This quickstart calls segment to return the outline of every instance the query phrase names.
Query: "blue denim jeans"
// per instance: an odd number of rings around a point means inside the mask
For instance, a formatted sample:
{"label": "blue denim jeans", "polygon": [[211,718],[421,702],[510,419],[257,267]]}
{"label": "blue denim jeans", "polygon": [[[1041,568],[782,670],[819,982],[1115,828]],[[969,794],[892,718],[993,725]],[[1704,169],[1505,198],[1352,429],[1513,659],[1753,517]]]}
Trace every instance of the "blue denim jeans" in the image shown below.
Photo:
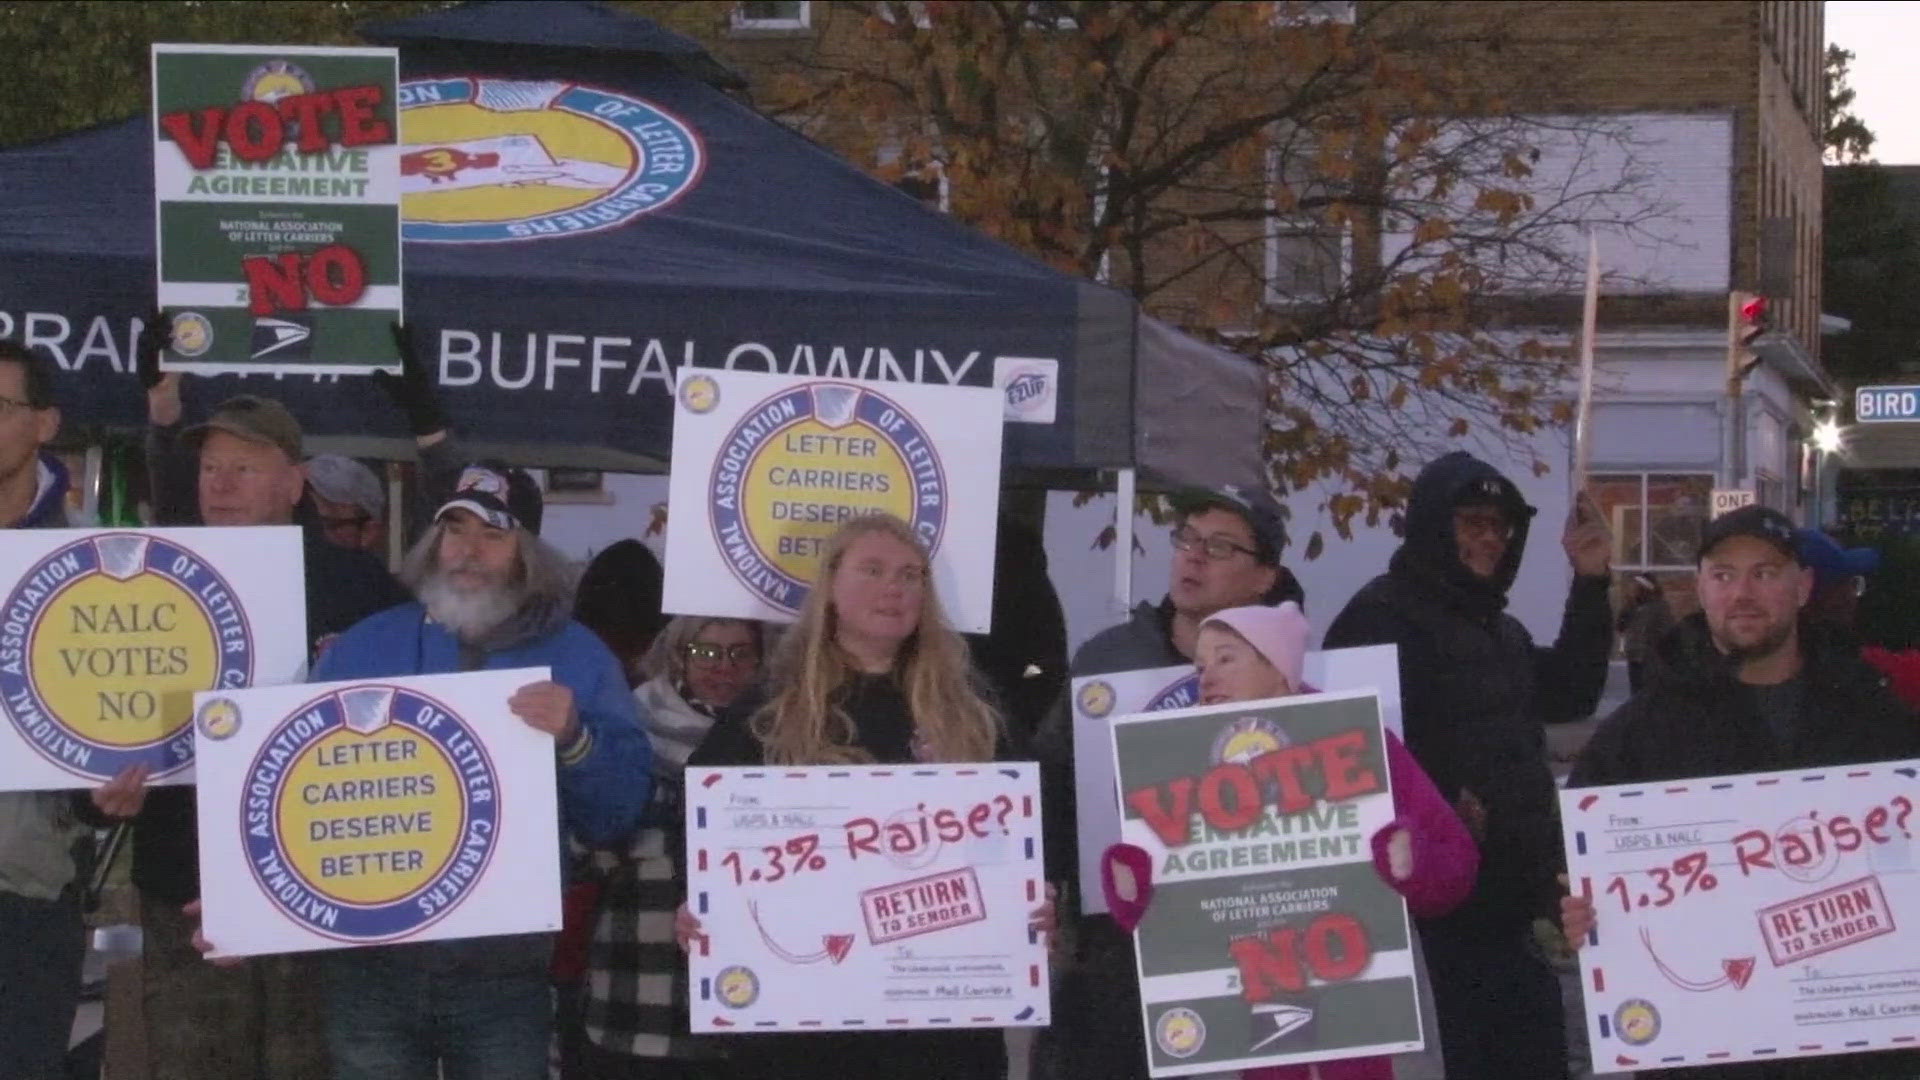
{"label": "blue denim jeans", "polygon": [[348,950],[326,958],[327,1042],[335,1080],[547,1080],[553,1011],[545,972],[475,974],[420,962],[414,949]]}
{"label": "blue denim jeans", "polygon": [[68,1047],[81,985],[81,965],[85,950],[84,930],[78,906],[71,900],[46,901],[0,892],[0,1080],[54,1080],[64,1075],[63,1061]]}

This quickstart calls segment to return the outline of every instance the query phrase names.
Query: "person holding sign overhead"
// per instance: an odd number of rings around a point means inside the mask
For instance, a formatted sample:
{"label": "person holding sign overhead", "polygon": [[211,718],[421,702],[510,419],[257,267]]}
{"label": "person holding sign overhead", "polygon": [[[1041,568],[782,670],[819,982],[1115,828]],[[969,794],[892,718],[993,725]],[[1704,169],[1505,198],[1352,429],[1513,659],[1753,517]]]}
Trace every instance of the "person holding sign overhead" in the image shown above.
{"label": "person holding sign overhead", "polygon": [[[689,760],[689,766],[712,766],[948,763],[993,761],[1006,755],[1004,724],[981,694],[963,640],[949,627],[932,583],[927,550],[904,521],[877,513],[848,522],[827,539],[817,579],[793,627],[785,634],[774,657],[766,704],[724,716]],[[751,1035],[732,1040],[733,1074],[745,1080],[830,1077],[836,1080],[1001,1080],[1007,1069],[1005,1045],[999,1029],[980,1029]],[[684,949],[700,934],[699,922],[683,904],[675,930]],[[1037,929],[1052,932],[1052,899],[1032,916]]]}
{"label": "person holding sign overhead", "polygon": [[[1409,910],[1419,917],[1440,917],[1458,906],[1472,891],[1479,864],[1479,851],[1463,823],[1391,730],[1384,732],[1395,820],[1371,837],[1375,869],[1383,880],[1404,897]],[[1275,607],[1247,606],[1216,613],[1202,624],[1196,639],[1194,663],[1199,672],[1201,705],[1261,701],[1313,692],[1301,680],[1310,626],[1297,605],[1290,602]],[[1133,845],[1117,844],[1108,849],[1102,876],[1111,913],[1129,932],[1138,923],[1151,899],[1152,867],[1145,850]],[[1244,1080],[1393,1080],[1393,1058],[1371,1057],[1245,1070]],[[1432,1016],[1431,992],[1423,975],[1419,979],[1423,1016]],[[1439,1039],[1429,1026],[1429,1050]]]}
{"label": "person holding sign overhead", "polygon": [[[181,909],[200,895],[195,794],[191,786],[157,788],[133,799],[133,879],[142,899],[144,1014],[152,1080],[251,1080],[262,1073],[278,1078],[324,1080],[317,994],[302,961],[287,957],[227,971],[203,963],[190,945],[191,926]],[[203,423],[183,428],[182,375],[159,370],[159,355],[170,342],[170,321],[156,314],[139,336],[137,366],[148,400],[147,461],[155,525],[302,526],[308,645],[314,650],[356,621],[408,599],[405,592],[376,557],[327,542],[304,495],[303,430],[281,403],[243,394],[221,403]]]}
{"label": "person holding sign overhead", "polygon": [[1558,640],[1537,647],[1525,627],[1505,609],[1536,514],[1510,479],[1470,454],[1456,450],[1429,463],[1416,478],[1408,504],[1405,539],[1384,573],[1362,588],[1327,629],[1325,649],[1393,643],[1399,651],[1406,745],[1475,832],[1483,854],[1477,887],[1465,903],[1445,917],[1421,921],[1449,1076],[1554,1080],[1567,1074],[1564,1023],[1558,979],[1536,950],[1534,923],[1552,918],[1562,853],[1541,723],[1585,719],[1599,702],[1613,642],[1609,602],[1611,541],[1598,509],[1583,498],[1562,532],[1561,545],[1573,575]]}
{"label": "person holding sign overhead", "polygon": [[[554,678],[521,688],[505,705],[515,717],[554,737],[562,829],[587,846],[616,845],[636,828],[648,798],[650,755],[638,711],[619,664],[592,633],[570,618],[570,578],[564,557],[537,538],[543,509],[538,486],[524,472],[484,464],[470,466],[406,561],[402,575],[418,599],[357,623],[325,652],[312,674],[319,681],[547,666]],[[334,1080],[432,1080],[439,1075],[535,1080],[545,1076],[552,1022],[547,973],[553,942],[548,934],[348,949],[323,957],[328,1055]]]}

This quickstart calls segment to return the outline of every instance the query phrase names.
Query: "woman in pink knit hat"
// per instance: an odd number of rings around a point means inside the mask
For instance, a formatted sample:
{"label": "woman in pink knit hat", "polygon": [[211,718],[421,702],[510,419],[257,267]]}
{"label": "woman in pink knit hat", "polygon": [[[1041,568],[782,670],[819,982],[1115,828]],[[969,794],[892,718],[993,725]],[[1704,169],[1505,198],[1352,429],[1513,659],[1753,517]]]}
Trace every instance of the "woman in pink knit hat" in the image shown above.
{"label": "woman in pink knit hat", "polygon": [[[1468,829],[1398,738],[1389,730],[1385,736],[1395,818],[1372,837],[1373,861],[1379,876],[1403,896],[1411,913],[1420,919],[1444,915],[1460,904],[1472,890],[1480,857]],[[1193,657],[1199,672],[1201,704],[1265,700],[1313,692],[1302,680],[1309,625],[1298,605],[1289,601],[1276,607],[1252,606],[1224,610],[1207,619],[1199,630]],[[1151,898],[1151,864],[1142,848],[1117,844],[1108,850],[1103,877],[1112,914],[1128,930],[1137,924]],[[1394,1080],[1391,1057],[1364,1057],[1302,1065],[1244,1070],[1242,1080]],[[1425,979],[1421,979],[1422,1016],[1434,1016]],[[1425,1026],[1430,1034],[1436,1029],[1430,1018]]]}

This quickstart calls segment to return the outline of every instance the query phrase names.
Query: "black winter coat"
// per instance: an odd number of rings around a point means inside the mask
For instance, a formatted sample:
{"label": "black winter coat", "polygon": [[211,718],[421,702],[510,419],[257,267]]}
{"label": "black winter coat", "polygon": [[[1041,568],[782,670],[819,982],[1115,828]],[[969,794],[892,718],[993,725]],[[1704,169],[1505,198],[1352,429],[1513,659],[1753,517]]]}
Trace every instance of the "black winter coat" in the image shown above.
{"label": "black winter coat", "polygon": [[[1437,933],[1508,943],[1536,918],[1556,913],[1563,854],[1557,818],[1556,790],[1547,762],[1542,723],[1578,720],[1592,714],[1604,686],[1612,637],[1607,577],[1575,578],[1557,641],[1550,647],[1537,647],[1521,622],[1505,612],[1506,592],[1518,571],[1533,511],[1497,470],[1465,453],[1453,453],[1423,469],[1410,500],[1406,539],[1385,573],[1362,588],[1328,628],[1326,649],[1393,643],[1398,649],[1406,745],[1447,798],[1456,799],[1467,790],[1487,809],[1478,883],[1466,903],[1445,918],[1431,921]],[[1473,499],[1503,503],[1516,527],[1503,563],[1491,580],[1475,577],[1459,560],[1451,524],[1454,506]]]}
{"label": "black winter coat", "polygon": [[[1712,645],[1703,615],[1686,618],[1658,642],[1650,685],[1603,721],[1577,760],[1568,787],[1671,781],[1737,774],[1859,764],[1920,757],[1920,724],[1843,634],[1803,619],[1799,631],[1806,663],[1802,718],[1790,743],[1778,741],[1753,705],[1751,694],[1736,680],[1734,666]],[[1920,1053],[1905,1052],[1826,1057],[1639,1073],[1642,1080],[1907,1080],[1920,1075]]]}

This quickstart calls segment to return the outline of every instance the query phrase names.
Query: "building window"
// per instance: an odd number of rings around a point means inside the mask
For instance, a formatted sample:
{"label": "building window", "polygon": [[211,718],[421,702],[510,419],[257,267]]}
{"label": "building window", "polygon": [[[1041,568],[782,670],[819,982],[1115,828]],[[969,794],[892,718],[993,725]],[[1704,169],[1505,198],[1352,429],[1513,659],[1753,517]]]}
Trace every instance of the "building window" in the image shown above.
{"label": "building window", "polygon": [[739,30],[804,30],[810,27],[811,4],[805,0],[742,0],[733,10],[731,22],[733,28]]}
{"label": "building window", "polygon": [[1699,533],[1709,516],[1714,477],[1711,473],[1658,474],[1654,473],[1594,474],[1590,479],[1590,489],[1606,516],[1614,538],[1613,564],[1616,571],[1692,570],[1696,563]]}
{"label": "building window", "polygon": [[1355,20],[1357,3],[1353,0],[1279,0],[1274,9],[1274,22],[1279,25],[1295,25],[1313,23],[1338,22],[1352,24]]}
{"label": "building window", "polygon": [[1269,198],[1265,259],[1268,304],[1278,305],[1324,300],[1339,294],[1344,284],[1352,258],[1350,231],[1326,222],[1327,201],[1332,195],[1331,185],[1316,171],[1314,150],[1299,139],[1281,138],[1269,152],[1268,167],[1273,193]]}

